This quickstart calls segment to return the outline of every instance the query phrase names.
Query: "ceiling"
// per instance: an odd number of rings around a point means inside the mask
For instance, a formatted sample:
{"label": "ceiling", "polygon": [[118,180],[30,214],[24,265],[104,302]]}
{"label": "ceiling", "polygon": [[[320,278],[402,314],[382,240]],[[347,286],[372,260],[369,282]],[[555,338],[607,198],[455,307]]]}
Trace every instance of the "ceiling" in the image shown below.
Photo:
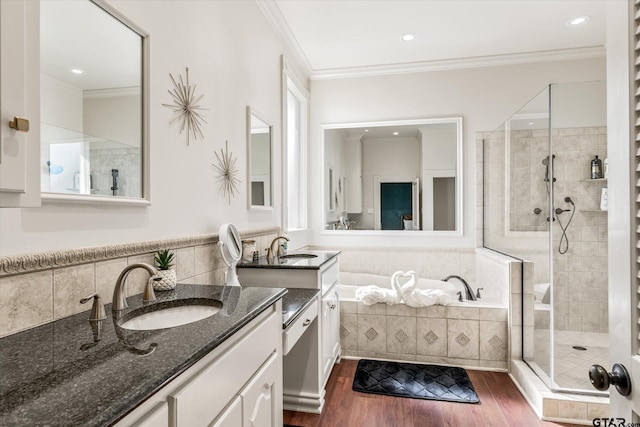
{"label": "ceiling", "polygon": [[[527,54],[564,53],[587,48],[599,47],[590,51],[592,56],[602,55],[605,38],[605,16],[606,2],[614,0],[374,0],[274,0],[275,5],[286,26],[285,30],[303,55],[314,73],[330,70],[339,70],[456,60]],[[587,14],[591,19],[587,24],[576,27],[565,25],[569,19]],[[402,33],[415,33],[417,37],[413,42],[401,41]]]}
{"label": "ceiling", "polygon": [[[139,86],[141,81],[141,58],[142,40],[140,36],[92,2],[71,0],[58,0],[56,1],[42,1],[40,7],[40,17],[41,73],[58,81],[85,91],[133,87]],[[81,69],[85,74],[77,75],[70,72],[72,68]]]}

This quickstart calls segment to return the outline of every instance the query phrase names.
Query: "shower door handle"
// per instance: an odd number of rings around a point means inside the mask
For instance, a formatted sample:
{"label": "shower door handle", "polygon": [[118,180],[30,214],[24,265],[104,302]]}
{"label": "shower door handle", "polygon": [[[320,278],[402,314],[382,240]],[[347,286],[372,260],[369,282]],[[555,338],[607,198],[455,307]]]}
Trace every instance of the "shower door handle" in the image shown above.
{"label": "shower door handle", "polygon": [[619,393],[623,396],[629,396],[631,393],[631,378],[626,368],[621,364],[617,363],[613,365],[611,372],[607,372],[605,368],[600,365],[592,365],[589,369],[589,376],[591,384],[598,390],[602,391],[606,391],[610,385],[614,385]]}

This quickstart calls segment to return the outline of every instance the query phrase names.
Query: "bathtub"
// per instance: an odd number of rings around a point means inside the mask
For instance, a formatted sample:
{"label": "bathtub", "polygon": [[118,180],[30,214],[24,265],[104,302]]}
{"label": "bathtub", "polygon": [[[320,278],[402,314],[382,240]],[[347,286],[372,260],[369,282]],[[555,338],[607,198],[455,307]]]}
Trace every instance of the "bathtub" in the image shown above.
{"label": "bathtub", "polygon": [[[341,301],[354,302],[360,303],[356,298],[356,292],[359,287],[373,285],[383,288],[391,289],[391,284],[390,277],[386,276],[364,273],[358,273],[340,272],[339,281],[337,291]],[[440,280],[418,278],[416,289],[424,290],[435,289],[456,291],[462,291],[464,296],[464,287],[457,279],[453,279],[449,282],[445,282]],[[487,298],[482,297],[476,301],[465,300],[461,302],[454,302],[451,306],[495,308],[506,308],[504,304],[494,298],[489,297]],[[472,287],[475,294],[475,286]]]}
{"label": "bathtub", "polygon": [[[508,370],[508,355],[510,351],[508,335],[508,307],[495,299],[482,298],[477,301],[456,302],[447,306],[437,305],[415,308],[404,304],[390,305],[382,303],[367,306],[355,298],[356,290],[362,286],[373,285],[390,288],[390,277],[363,273],[351,273],[341,272],[337,288],[340,304],[340,337],[343,357],[368,358],[463,366],[502,371]],[[422,289],[464,290],[462,284],[456,281],[444,282],[438,280],[418,279],[418,286]]]}

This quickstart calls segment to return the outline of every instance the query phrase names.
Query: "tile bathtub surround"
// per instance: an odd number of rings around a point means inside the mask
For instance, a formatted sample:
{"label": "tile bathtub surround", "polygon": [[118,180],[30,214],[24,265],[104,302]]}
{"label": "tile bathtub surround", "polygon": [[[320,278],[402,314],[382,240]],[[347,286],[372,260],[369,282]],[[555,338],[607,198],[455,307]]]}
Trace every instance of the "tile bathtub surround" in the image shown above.
{"label": "tile bathtub surround", "polygon": [[341,344],[344,356],[381,358],[393,360],[413,360],[422,362],[451,364],[503,370],[508,368],[508,309],[446,306],[435,306],[416,308],[413,315],[398,314],[398,307],[376,304],[368,307],[361,304],[348,301],[341,303],[341,324],[340,328]]}
{"label": "tile bathtub surround", "polygon": [[[79,304],[80,299],[94,292],[101,296],[104,304],[110,303],[117,278],[122,270],[128,265],[140,262],[153,264],[153,255],[158,249],[169,248],[176,253],[175,269],[179,281],[196,284],[222,284],[226,269],[217,245],[218,234],[192,237],[72,250],[32,254],[0,258],[0,316],[9,321],[0,323],[0,337],[12,334],[91,309],[91,303]],[[280,233],[279,227],[241,232],[241,238],[255,238],[257,249],[262,252],[267,248],[273,238]],[[127,278],[127,296],[142,293],[148,278],[148,272],[134,269]]]}

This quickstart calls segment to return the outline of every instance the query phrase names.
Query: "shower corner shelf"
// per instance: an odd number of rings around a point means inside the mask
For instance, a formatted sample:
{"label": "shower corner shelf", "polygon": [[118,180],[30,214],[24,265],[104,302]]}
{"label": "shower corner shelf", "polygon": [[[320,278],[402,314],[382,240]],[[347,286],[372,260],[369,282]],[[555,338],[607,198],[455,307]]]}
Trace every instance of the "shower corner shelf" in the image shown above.
{"label": "shower corner shelf", "polygon": [[598,178],[596,179],[581,179],[580,182],[596,182],[605,183],[607,182],[607,178]]}
{"label": "shower corner shelf", "polygon": [[609,212],[607,210],[597,209],[579,209],[580,212],[591,213],[605,213]]}

